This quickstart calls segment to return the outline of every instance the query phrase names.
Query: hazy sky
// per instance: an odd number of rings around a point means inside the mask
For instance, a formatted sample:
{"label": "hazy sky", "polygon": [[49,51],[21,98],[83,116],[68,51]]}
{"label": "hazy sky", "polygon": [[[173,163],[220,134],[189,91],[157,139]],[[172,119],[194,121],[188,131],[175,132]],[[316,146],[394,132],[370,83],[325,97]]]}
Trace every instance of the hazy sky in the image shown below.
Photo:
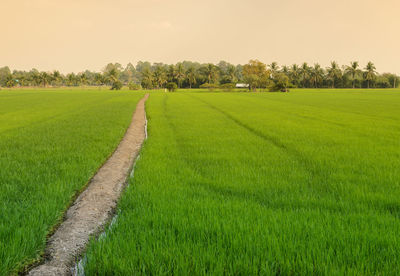
{"label": "hazy sky", "polygon": [[280,64],[300,63],[306,61],[312,64],[317,62],[326,67],[332,59],[345,64],[357,59],[363,67],[367,61],[372,60],[376,65],[379,72],[389,71],[400,74],[400,0],[195,0],[0,0],[0,66],[8,65],[13,69],[29,70],[34,67],[43,70],[58,69],[63,72],[101,69],[109,62],[118,62],[124,65],[142,60],[170,63],[186,60],[215,63],[224,60],[234,63],[246,63],[249,59],[256,58],[266,63],[276,61]]}

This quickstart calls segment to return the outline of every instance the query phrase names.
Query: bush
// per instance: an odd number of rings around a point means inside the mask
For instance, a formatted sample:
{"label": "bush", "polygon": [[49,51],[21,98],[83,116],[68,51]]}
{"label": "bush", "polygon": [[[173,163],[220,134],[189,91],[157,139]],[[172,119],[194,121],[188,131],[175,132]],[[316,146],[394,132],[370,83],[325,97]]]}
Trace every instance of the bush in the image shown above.
{"label": "bush", "polygon": [[205,89],[203,88],[208,89],[211,91],[219,87],[219,86],[220,85],[216,84],[205,83],[201,85],[198,87]]}
{"label": "bush", "polygon": [[137,84],[131,81],[131,82],[128,83],[128,86],[129,90],[140,90],[142,88],[140,84]]}
{"label": "bush", "polygon": [[288,87],[289,83],[289,79],[286,75],[282,73],[278,73],[277,75],[276,73],[275,79],[273,83],[269,88],[269,91],[273,92],[277,91],[284,92],[289,92]]}
{"label": "bush", "polygon": [[176,91],[177,87],[177,84],[174,82],[170,82],[166,84],[166,87],[169,92],[173,92]]}
{"label": "bush", "polygon": [[121,89],[123,85],[121,81],[117,80],[113,82],[112,85],[111,90],[119,90]]}
{"label": "bush", "polygon": [[235,88],[235,84],[233,83],[226,83],[220,86],[220,87],[223,91],[228,92],[233,91]]}

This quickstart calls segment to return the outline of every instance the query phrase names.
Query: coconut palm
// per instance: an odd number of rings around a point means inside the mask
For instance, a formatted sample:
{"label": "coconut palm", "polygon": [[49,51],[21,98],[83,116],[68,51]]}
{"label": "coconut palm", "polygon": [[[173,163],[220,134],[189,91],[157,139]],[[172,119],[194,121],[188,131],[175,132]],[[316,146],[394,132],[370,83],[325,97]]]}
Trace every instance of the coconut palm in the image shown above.
{"label": "coconut palm", "polygon": [[39,76],[39,80],[41,84],[45,87],[50,83],[52,79],[51,75],[46,72],[41,72]]}
{"label": "coconut palm", "polygon": [[147,68],[146,66],[142,72],[142,87],[146,88],[144,89],[149,89],[153,88],[154,77],[153,73],[150,68]]}
{"label": "coconut palm", "polygon": [[189,87],[192,88],[192,85],[195,84],[196,84],[196,71],[194,67],[192,66],[190,67],[189,67],[186,73],[186,76],[189,83]]}
{"label": "coconut palm", "polygon": [[287,65],[283,65],[285,66],[282,66],[281,73],[283,73],[288,76],[289,74],[290,69],[289,68]]}
{"label": "coconut palm", "polygon": [[94,80],[95,84],[99,85],[103,85],[105,84],[105,80],[103,75],[100,73],[95,73],[94,78]]}
{"label": "coconut palm", "polygon": [[352,87],[355,88],[355,82],[356,78],[360,75],[361,71],[359,68],[359,63],[356,61],[350,63],[350,64],[351,65],[346,67],[345,72],[346,74],[350,75],[350,76],[352,80]]}
{"label": "coconut palm", "polygon": [[237,80],[236,73],[237,75],[236,68],[236,67],[232,65],[229,65],[227,70],[227,74],[231,83],[235,83]]}
{"label": "coconut palm", "polygon": [[274,78],[276,74],[276,72],[277,74],[279,70],[279,66],[277,62],[272,62],[272,63],[268,65],[268,67],[271,73],[271,77]]}
{"label": "coconut palm", "polygon": [[218,72],[217,68],[214,64],[210,63],[209,63],[202,67],[202,71],[206,78],[209,84],[214,83],[217,81],[218,77]]}
{"label": "coconut palm", "polygon": [[316,88],[318,87],[318,83],[322,82],[322,81],[324,77],[324,71],[318,63],[316,63],[311,69],[310,79],[313,84],[314,82],[314,87]]}
{"label": "coconut palm", "polygon": [[367,62],[369,63],[366,65],[364,74],[365,78],[367,81],[367,87],[370,88],[370,81],[374,80],[376,76],[376,69],[375,65],[371,62]]}
{"label": "coconut palm", "polygon": [[302,81],[302,86],[304,89],[305,85],[305,84],[308,79],[309,78],[311,73],[311,69],[306,62],[304,62],[301,67],[300,70],[301,77]]}
{"label": "coconut palm", "polygon": [[84,73],[82,73],[78,75],[79,80],[81,85],[86,85],[88,83],[88,79],[86,74]]}
{"label": "coconut palm", "polygon": [[295,85],[298,86],[299,82],[300,74],[301,72],[299,66],[297,64],[293,64],[290,68],[290,73],[289,71],[290,78]]}
{"label": "coconut palm", "polygon": [[107,82],[111,85],[119,80],[119,76],[120,72],[117,68],[112,67],[110,70],[106,71],[105,76]]}
{"label": "coconut palm", "polygon": [[175,69],[175,65],[172,64],[168,66],[167,74],[168,80],[168,82],[174,82],[175,80],[176,71]]}
{"label": "coconut palm", "polygon": [[63,81],[63,77],[59,71],[55,70],[52,74],[52,78],[55,85],[61,85],[61,84]]}
{"label": "coconut palm", "polygon": [[332,83],[332,88],[335,88],[335,81],[340,78],[341,78],[342,74],[342,72],[337,62],[333,61],[332,60],[330,67],[327,68],[327,75],[328,79],[330,79]]}
{"label": "coconut palm", "polygon": [[164,86],[167,82],[168,76],[167,78],[167,73],[163,66],[157,66],[153,74],[154,78],[154,82],[156,83],[157,88],[160,88]]}
{"label": "coconut palm", "polygon": [[180,88],[182,83],[185,78],[185,71],[183,66],[182,63],[178,63],[176,67],[175,73],[175,77],[178,83],[178,88]]}

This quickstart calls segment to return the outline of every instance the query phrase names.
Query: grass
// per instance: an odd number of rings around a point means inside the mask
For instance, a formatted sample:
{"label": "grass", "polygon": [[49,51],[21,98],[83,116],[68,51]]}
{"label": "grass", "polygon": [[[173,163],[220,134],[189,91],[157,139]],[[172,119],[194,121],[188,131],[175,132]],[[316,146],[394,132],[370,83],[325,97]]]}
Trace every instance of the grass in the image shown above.
{"label": "grass", "polygon": [[149,136],[135,169],[135,173],[119,204],[119,217],[101,240],[93,240],[87,252],[86,275],[194,275],[219,274],[252,275],[256,274],[305,275],[396,275],[400,269],[400,162],[400,92],[393,90],[343,90],[337,91],[299,90],[292,93],[197,93],[152,94],[148,102]]}
{"label": "grass", "polygon": [[142,93],[71,90],[58,89],[49,91],[33,90],[0,90],[0,256],[0,275],[14,274],[38,259],[43,252],[47,236],[62,218],[64,211],[118,144],[130,122],[137,102],[144,94]]}

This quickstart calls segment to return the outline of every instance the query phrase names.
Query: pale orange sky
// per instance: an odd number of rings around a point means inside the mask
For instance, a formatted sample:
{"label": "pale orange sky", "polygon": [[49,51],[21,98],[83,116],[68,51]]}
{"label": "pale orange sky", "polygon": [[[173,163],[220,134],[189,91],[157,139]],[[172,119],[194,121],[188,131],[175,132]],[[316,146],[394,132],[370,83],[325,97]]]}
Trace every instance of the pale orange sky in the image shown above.
{"label": "pale orange sky", "polygon": [[215,63],[223,59],[233,63],[245,63],[253,57],[267,63],[276,61],[280,64],[300,63],[306,61],[311,64],[317,62],[326,67],[332,59],[343,65],[357,59],[363,67],[370,60],[374,62],[379,72],[389,71],[400,74],[399,36],[400,24],[400,0],[199,0],[195,1],[189,0],[0,0],[0,66],[8,65],[13,69],[29,70],[34,67],[40,70],[81,71],[85,69],[100,71],[108,62],[118,62],[125,66],[129,62],[135,63],[140,60],[155,62],[175,63],[184,60]]}

